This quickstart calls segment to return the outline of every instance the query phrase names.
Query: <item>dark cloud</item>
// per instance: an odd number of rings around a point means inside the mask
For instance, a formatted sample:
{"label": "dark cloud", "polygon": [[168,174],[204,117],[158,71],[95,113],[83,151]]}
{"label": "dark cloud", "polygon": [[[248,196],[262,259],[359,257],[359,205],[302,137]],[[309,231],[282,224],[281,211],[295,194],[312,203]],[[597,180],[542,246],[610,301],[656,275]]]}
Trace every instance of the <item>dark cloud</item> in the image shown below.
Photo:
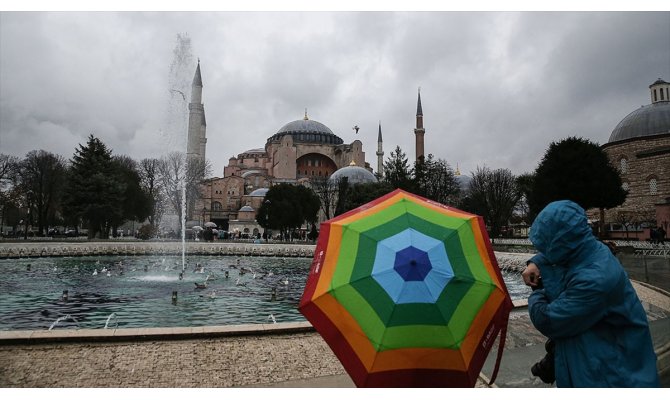
{"label": "dark cloud", "polygon": [[[0,17],[0,152],[22,156],[32,149],[45,149],[70,158],[76,146],[94,132],[118,154],[126,154],[136,159],[159,156],[166,151],[164,136],[167,122],[168,76],[178,33],[191,38],[192,63],[189,81],[200,57],[208,128],[207,157],[213,162],[215,174],[220,176],[228,158],[251,148],[263,147],[267,138],[286,123],[302,117],[306,107],[310,117],[324,123],[347,142],[362,139],[368,162],[375,166],[377,126],[381,119],[386,156],[399,144],[413,161],[417,87],[421,86],[427,151],[468,173],[480,166],[510,169],[517,174],[533,170],[549,143],[575,134],[603,144],[614,127],[629,112],[649,101],[647,86],[659,77],[670,80],[670,13],[666,12],[239,12],[29,12],[1,12]],[[358,136],[350,127],[361,126]]]}

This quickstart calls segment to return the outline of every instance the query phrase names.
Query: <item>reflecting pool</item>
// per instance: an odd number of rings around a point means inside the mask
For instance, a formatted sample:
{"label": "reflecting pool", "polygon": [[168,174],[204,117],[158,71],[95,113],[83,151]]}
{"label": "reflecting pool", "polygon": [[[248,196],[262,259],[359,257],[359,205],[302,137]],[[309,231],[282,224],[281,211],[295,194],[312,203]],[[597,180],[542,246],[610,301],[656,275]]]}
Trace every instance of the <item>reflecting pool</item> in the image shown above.
{"label": "reflecting pool", "polygon": [[[162,327],[185,327],[306,321],[297,309],[310,267],[311,259],[304,258],[212,256],[189,256],[187,268],[182,272],[181,256],[107,256],[95,257],[0,259],[0,330],[83,329]],[[521,283],[518,273],[502,272],[513,300],[527,297],[528,289]]]}

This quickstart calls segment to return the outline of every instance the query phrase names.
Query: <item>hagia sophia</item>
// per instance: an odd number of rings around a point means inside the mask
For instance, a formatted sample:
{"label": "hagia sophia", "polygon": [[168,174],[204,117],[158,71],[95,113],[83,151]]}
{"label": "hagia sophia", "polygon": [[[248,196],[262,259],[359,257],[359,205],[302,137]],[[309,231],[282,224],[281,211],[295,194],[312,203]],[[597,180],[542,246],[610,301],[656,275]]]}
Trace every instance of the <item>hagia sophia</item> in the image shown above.
{"label": "hagia sophia", "polygon": [[[268,137],[264,147],[247,150],[229,159],[222,176],[206,179],[201,186],[202,198],[196,202],[193,218],[213,222],[223,229],[253,234],[259,232],[259,227],[254,218],[270,186],[282,182],[303,184],[314,178],[334,179],[345,175],[353,182],[374,182],[383,172],[383,147],[381,123],[378,134],[376,176],[366,159],[361,140],[356,140],[347,144],[323,123],[310,119],[306,109],[303,118],[286,123]],[[600,146],[608,155],[612,164],[619,168],[624,188],[629,192],[625,204],[607,211],[606,219],[612,234],[621,236],[621,226],[616,221],[632,224],[643,221],[654,221],[668,232],[670,221],[670,84],[659,78],[649,86],[651,103],[632,111],[613,130],[607,143]],[[191,101],[189,108],[188,143],[187,154],[206,159],[206,124],[202,93],[202,78],[198,62],[192,85]],[[415,137],[416,159],[424,155],[424,140],[423,115],[420,92],[417,101]],[[649,228],[643,229],[638,226],[634,230],[640,240],[648,239]]]}
{"label": "hagia sophia", "polygon": [[[224,167],[223,176],[206,179],[201,186],[202,197],[194,207],[195,218],[213,222],[225,230],[242,232],[251,234],[258,233],[259,227],[255,220],[255,216],[270,186],[279,183],[291,183],[306,184],[313,178],[334,179],[346,175],[352,183],[378,181],[366,159],[361,140],[356,140],[347,144],[323,123],[310,119],[306,110],[303,118],[286,123],[267,139],[264,147],[247,150],[229,159],[228,165]],[[189,105],[189,125],[187,155],[204,159],[206,151],[206,126],[202,93],[202,81],[199,63],[192,84],[192,101]],[[381,125],[378,136],[377,163],[377,174],[381,174],[383,157]],[[197,210],[202,210],[200,217]]]}

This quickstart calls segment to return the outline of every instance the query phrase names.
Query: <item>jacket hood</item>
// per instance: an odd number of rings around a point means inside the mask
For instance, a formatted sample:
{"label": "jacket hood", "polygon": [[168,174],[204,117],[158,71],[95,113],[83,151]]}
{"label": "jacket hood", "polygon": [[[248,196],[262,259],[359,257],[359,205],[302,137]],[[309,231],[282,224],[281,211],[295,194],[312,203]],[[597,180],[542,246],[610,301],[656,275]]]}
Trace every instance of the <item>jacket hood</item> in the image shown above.
{"label": "jacket hood", "polygon": [[543,254],[552,264],[560,264],[574,256],[578,249],[591,242],[595,242],[596,240],[588,223],[584,209],[574,202],[567,200],[551,202],[538,214],[531,227],[529,238],[537,250]]}

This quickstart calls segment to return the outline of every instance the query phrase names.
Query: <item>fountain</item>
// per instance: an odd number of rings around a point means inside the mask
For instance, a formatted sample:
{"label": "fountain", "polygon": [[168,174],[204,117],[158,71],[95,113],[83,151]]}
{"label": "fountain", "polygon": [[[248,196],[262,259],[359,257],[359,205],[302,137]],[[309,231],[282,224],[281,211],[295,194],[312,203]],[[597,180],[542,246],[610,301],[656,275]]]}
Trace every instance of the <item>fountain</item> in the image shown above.
{"label": "fountain", "polygon": [[174,156],[181,156],[179,167],[175,168],[177,187],[180,194],[180,211],[181,240],[182,272],[186,267],[186,214],[187,210],[186,193],[186,170],[187,162],[186,157],[188,122],[188,101],[186,97],[190,87],[190,76],[193,70],[193,59],[191,51],[191,42],[189,36],[178,34],[177,43],[173,51],[173,60],[170,66],[168,78],[168,102],[165,119],[166,125],[162,132],[167,146],[165,154],[176,149],[183,149],[183,152],[175,153]]}
{"label": "fountain", "polygon": [[[176,271],[180,271],[181,255],[175,254],[170,256],[157,255],[121,256],[89,256],[29,259],[0,259],[0,268],[3,272],[3,278],[0,282],[0,331],[48,329],[56,316],[68,315],[77,320],[78,327],[85,329],[96,329],[113,324],[119,328],[194,327],[219,325],[268,324],[268,315],[272,314],[278,323],[303,322],[304,318],[297,309],[306,282],[312,258],[286,258],[282,263],[278,257],[240,257],[239,267],[235,255],[221,255],[209,256],[189,254],[190,267],[185,269],[181,281]],[[504,277],[513,299],[525,299],[529,291],[523,284],[517,272],[504,272]],[[104,267],[108,269],[121,260],[126,272],[108,277],[104,274],[92,275],[93,270]],[[196,263],[201,263],[210,279],[193,270]],[[195,289],[195,283],[202,283],[206,279],[207,289]],[[68,291],[68,302],[61,300],[64,285]],[[255,271],[241,275],[241,268]],[[32,263],[31,272],[26,271],[27,262]],[[52,272],[55,264],[59,272]],[[229,279],[222,278],[227,273]]]}
{"label": "fountain", "polygon": [[78,329],[79,327],[79,325],[76,319],[71,316],[72,315],[67,314],[67,315],[57,318],[50,326],[48,329],[50,331],[55,327],[62,321],[70,320],[76,324]]}
{"label": "fountain", "polygon": [[118,321],[117,314],[114,312],[108,316],[108,317],[105,324],[104,329],[108,329],[108,326],[111,319],[114,318],[116,323],[115,328],[118,328]]}

